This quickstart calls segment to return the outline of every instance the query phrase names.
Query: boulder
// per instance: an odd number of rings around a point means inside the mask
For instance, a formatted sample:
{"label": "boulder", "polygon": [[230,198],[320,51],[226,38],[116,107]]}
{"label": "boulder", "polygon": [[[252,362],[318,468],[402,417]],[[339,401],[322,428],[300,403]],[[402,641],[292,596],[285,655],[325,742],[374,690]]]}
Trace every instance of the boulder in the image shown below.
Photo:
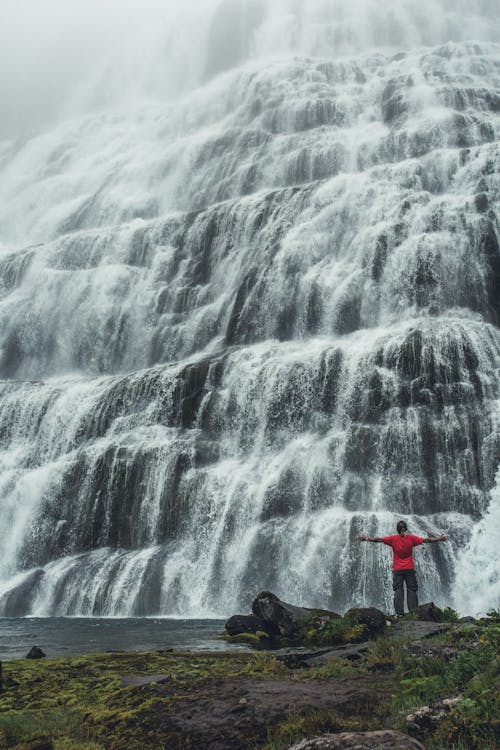
{"label": "boulder", "polygon": [[336,734],[328,734],[300,741],[289,748],[289,750],[425,750],[424,746],[417,740],[401,732],[390,730],[382,730],[369,732],[344,732]]}
{"label": "boulder", "polygon": [[416,616],[418,620],[436,622],[442,621],[443,617],[443,611],[432,602],[418,605],[416,609],[411,613]]}
{"label": "boulder", "polygon": [[270,592],[265,591],[258,594],[252,605],[252,610],[255,616],[273,624],[278,627],[280,633],[287,636],[293,636],[298,629],[301,619],[315,615],[333,618],[341,618],[338,614],[327,610],[323,610],[300,607],[281,601],[277,596]]}
{"label": "boulder", "polygon": [[367,625],[369,637],[373,637],[385,631],[387,620],[386,614],[374,607],[369,607],[367,608],[352,608],[346,612],[346,616],[350,616],[359,624]]}
{"label": "boulder", "polygon": [[226,622],[225,627],[226,632],[231,636],[235,636],[245,633],[250,633],[254,634],[258,632],[263,632],[270,636],[279,634],[279,630],[278,626],[261,618],[254,615],[234,615]]}
{"label": "boulder", "polygon": [[39,647],[35,645],[30,650],[26,656],[26,658],[31,659],[35,659],[44,658],[46,655]]}
{"label": "boulder", "polygon": [[422,738],[434,732],[437,728],[440,722],[446,717],[449,712],[463,700],[461,696],[457,696],[439,701],[432,706],[425,706],[406,717],[406,724],[408,732],[417,737]]}

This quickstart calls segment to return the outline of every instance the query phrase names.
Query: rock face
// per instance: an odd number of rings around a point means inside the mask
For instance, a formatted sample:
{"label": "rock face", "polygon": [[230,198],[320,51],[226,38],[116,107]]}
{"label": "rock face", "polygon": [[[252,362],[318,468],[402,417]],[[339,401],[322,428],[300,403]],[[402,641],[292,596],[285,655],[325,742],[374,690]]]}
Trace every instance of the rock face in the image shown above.
{"label": "rock face", "polygon": [[330,734],[304,740],[290,747],[289,750],[425,750],[424,746],[414,738],[400,732],[388,730],[369,732],[347,732],[336,734]]}
{"label": "rock face", "polygon": [[299,607],[282,601],[275,595],[267,590],[258,594],[254,600],[252,606],[252,610],[255,616],[264,620],[277,626],[281,634],[287,636],[292,636],[298,629],[300,619],[314,615],[323,615],[329,618],[340,618],[339,614],[326,610],[322,610]]}

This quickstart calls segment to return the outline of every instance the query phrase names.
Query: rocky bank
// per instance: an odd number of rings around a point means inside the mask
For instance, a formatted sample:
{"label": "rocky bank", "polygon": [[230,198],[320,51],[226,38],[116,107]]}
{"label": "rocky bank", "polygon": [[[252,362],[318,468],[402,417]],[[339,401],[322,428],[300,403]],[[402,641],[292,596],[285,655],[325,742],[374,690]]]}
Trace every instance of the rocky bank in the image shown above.
{"label": "rocky bank", "polygon": [[[4,662],[0,698],[0,747],[21,750],[191,750],[374,750],[465,750],[494,750],[500,741],[499,657],[500,617],[497,612],[484,619],[459,621],[455,613],[434,609],[435,620],[419,620],[412,616],[397,621],[384,615],[377,632],[366,625],[364,610],[352,610],[342,617],[335,613],[279,609],[285,604],[272,597],[267,599],[272,611],[288,614],[271,637],[280,648],[244,652],[208,653],[167,651],[151,653],[112,653],[67,659],[40,658]],[[294,623],[306,618],[306,642],[297,646],[298,632]],[[329,645],[313,645],[320,631],[333,640]]]}

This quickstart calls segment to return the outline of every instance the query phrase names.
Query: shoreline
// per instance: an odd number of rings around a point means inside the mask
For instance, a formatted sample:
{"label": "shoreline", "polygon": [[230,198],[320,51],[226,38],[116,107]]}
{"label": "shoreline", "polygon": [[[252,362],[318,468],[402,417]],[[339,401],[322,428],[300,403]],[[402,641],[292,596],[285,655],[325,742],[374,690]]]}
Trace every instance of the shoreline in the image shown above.
{"label": "shoreline", "polygon": [[[20,659],[3,662],[3,688],[0,694],[0,748],[41,749],[41,743],[54,750],[152,750],[188,750],[191,746],[211,750],[287,750],[300,740],[323,734],[391,732],[414,738],[429,750],[466,747],[470,750],[493,750],[500,736],[498,684],[499,670],[500,614],[487,620],[464,623],[420,623],[409,618],[391,627],[388,632],[358,646],[358,652],[348,654],[339,647],[302,651],[295,661],[276,651],[225,651],[215,652],[171,650],[94,654],[39,660]],[[431,707],[455,699],[437,722],[407,719],[426,706]]]}

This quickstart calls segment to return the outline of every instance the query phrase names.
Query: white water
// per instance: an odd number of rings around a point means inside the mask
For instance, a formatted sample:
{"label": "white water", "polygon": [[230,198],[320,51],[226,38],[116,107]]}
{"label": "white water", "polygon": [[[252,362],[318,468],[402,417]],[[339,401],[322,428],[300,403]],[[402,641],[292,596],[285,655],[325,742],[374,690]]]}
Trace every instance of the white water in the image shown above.
{"label": "white water", "polygon": [[[498,287],[500,13],[495,2],[294,2],[290,0],[170,3],[164,13],[155,6],[98,60],[87,78],[67,92],[54,122],[33,138],[3,143],[0,180],[0,447],[0,606],[6,614],[222,614],[247,607],[258,589],[270,588],[285,598],[338,609],[358,602],[390,607],[387,553],[355,542],[358,532],[389,533],[401,516],[415,533],[448,532],[451,543],[417,550],[422,596],[471,612],[496,606],[494,590],[471,575],[476,540],[495,517],[498,428],[495,415],[500,357]],[[482,580],[496,580],[494,559]]]}

